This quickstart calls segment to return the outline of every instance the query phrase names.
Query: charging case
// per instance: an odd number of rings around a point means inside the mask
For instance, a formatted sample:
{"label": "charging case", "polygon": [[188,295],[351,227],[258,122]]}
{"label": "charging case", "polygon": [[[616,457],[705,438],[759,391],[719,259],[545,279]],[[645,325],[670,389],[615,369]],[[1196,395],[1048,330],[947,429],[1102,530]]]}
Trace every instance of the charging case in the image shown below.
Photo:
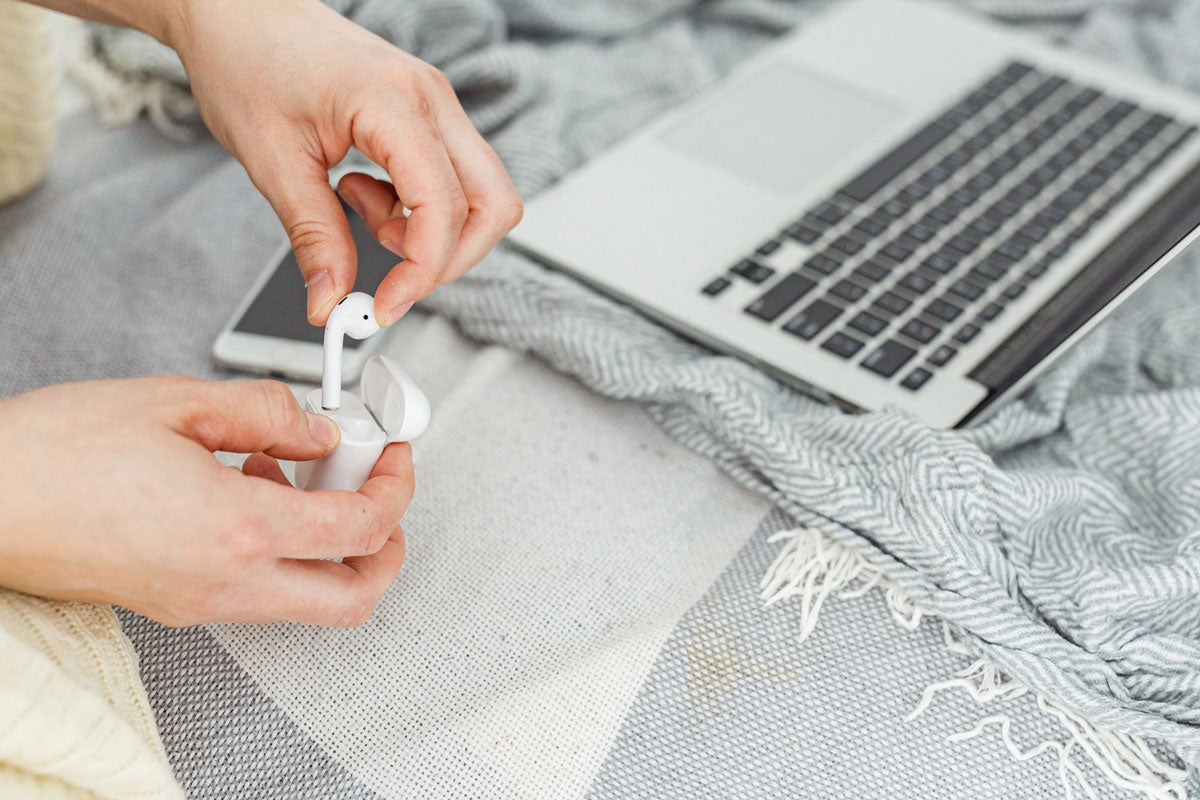
{"label": "charging case", "polygon": [[341,441],[332,453],[318,460],[296,462],[295,486],[308,490],[331,489],[357,491],[365,482],[387,444],[413,440],[427,429],[431,415],[428,399],[409,374],[396,361],[381,355],[373,355],[363,367],[358,397],[343,389],[340,409],[330,412],[321,407],[321,388],[313,389],[306,397],[305,406],[308,411],[327,415],[337,423],[341,431]]}

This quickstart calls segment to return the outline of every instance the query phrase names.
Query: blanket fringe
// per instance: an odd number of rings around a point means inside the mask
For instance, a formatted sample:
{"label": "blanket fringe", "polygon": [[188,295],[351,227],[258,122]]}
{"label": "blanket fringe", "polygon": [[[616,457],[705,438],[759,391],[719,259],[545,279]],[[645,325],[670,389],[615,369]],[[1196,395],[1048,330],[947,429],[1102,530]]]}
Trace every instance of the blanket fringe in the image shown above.
{"label": "blanket fringe", "polygon": [[176,142],[187,142],[194,139],[194,131],[177,120],[197,118],[198,111],[190,91],[163,78],[149,75],[133,76],[115,70],[101,59],[86,24],[71,19],[62,26],[62,43],[66,73],[88,96],[96,110],[102,125],[111,127],[129,124],[145,114],[157,130]]}
{"label": "blanket fringe", "polygon": [[[1076,798],[1075,785],[1091,800],[1097,797],[1076,757],[1087,757],[1115,786],[1143,793],[1154,800],[1186,800],[1186,771],[1162,761],[1143,739],[1103,729],[1035,692],[1038,709],[1058,722],[1068,735],[1064,741],[1046,740],[1024,751],[1011,739],[1012,718],[1006,714],[994,714],[981,719],[973,729],[950,736],[952,743],[980,736],[988,727],[997,726],[1003,743],[1015,760],[1027,761],[1048,752],[1056,758],[1066,799]],[[883,591],[894,622],[907,630],[915,630],[927,613],[888,578],[883,571],[866,561],[857,551],[814,529],[800,528],[775,533],[768,541],[785,543],[760,583],[761,596],[767,606],[798,597],[802,642],[814,631],[824,602],[832,596],[857,597],[877,588]],[[1031,692],[1027,687],[1008,676],[984,658],[977,657],[944,621],[942,630],[949,650],[975,659],[951,677],[928,686],[906,721],[911,721],[927,711],[939,692],[959,688],[980,704],[1014,699]]]}

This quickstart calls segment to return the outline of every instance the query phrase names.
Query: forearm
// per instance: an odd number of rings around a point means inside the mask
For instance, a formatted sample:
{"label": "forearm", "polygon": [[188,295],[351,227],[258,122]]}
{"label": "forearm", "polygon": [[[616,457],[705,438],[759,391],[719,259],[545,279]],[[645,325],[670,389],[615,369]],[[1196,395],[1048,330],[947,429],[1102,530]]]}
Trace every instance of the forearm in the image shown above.
{"label": "forearm", "polygon": [[144,32],[165,43],[170,43],[173,30],[180,24],[182,13],[180,0],[26,0],[33,4],[74,16],[108,24],[133,28]]}

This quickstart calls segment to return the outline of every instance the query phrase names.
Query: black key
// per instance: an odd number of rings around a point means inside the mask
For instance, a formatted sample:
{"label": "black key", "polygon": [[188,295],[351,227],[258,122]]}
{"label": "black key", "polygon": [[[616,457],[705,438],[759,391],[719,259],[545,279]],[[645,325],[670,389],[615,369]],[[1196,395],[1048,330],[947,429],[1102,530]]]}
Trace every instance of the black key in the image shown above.
{"label": "black key", "polygon": [[961,315],[962,309],[944,298],[940,298],[935,300],[926,307],[925,312],[930,315],[945,322],[952,322]]}
{"label": "black key", "polygon": [[1010,259],[993,253],[988,256],[974,267],[972,271],[982,275],[993,281],[997,280],[1006,275],[1014,262]]}
{"label": "black key", "polygon": [[967,277],[973,283],[980,286],[986,287],[1003,275],[1001,274],[994,274],[981,268],[985,265],[980,264],[973,268],[968,272]]}
{"label": "black key", "polygon": [[913,183],[904,188],[899,195],[912,205],[930,195],[930,190],[919,183]]}
{"label": "black key", "polygon": [[778,251],[781,246],[780,242],[776,240],[769,240],[760,246],[756,251],[757,254],[761,256],[768,256]]}
{"label": "black key", "polygon": [[833,274],[841,265],[841,263],[829,257],[827,254],[821,253],[814,256],[805,262],[804,266],[824,275]]}
{"label": "black key", "polygon": [[797,222],[789,226],[784,230],[784,234],[797,241],[803,244],[811,244],[821,237],[821,232],[810,227],[801,222]]}
{"label": "black key", "polygon": [[858,233],[865,239],[879,235],[887,228],[887,224],[879,221],[873,218],[864,218],[857,223],[852,230]]}
{"label": "black key", "polygon": [[867,357],[862,363],[863,367],[885,378],[891,378],[916,354],[916,350],[895,340],[889,340],[882,345]]}
{"label": "black key", "polygon": [[855,269],[853,274],[868,283],[875,283],[881,281],[890,274],[889,270],[874,261],[867,261]]}
{"label": "black key", "polygon": [[1001,222],[992,217],[986,216],[981,216],[971,222],[968,228],[983,237],[989,236],[995,232],[1000,227]]}
{"label": "black key", "polygon": [[784,330],[809,341],[816,336],[838,317],[842,314],[842,309],[823,300],[816,300],[784,326]]}
{"label": "black key", "polygon": [[981,331],[980,327],[972,323],[968,323],[963,326],[954,334],[953,338],[962,344],[966,344],[973,340]]}
{"label": "black key", "polygon": [[842,236],[833,242],[831,246],[848,256],[852,256],[861,251],[864,245],[855,239],[848,236]]}
{"label": "black key", "polygon": [[900,217],[907,213],[912,206],[901,197],[893,197],[884,203],[876,213],[883,215],[891,219]]}
{"label": "black key", "polygon": [[817,285],[816,282],[798,273],[792,273],[786,276],[768,291],[744,309],[747,313],[769,322],[774,320]]}
{"label": "black key", "polygon": [[723,291],[731,285],[731,281],[727,278],[722,276],[715,279],[702,289],[702,293],[709,296],[717,296]]}
{"label": "black key", "polygon": [[835,225],[843,219],[849,212],[836,204],[829,202],[825,202],[812,211],[811,215],[822,222],[828,225]]}
{"label": "black key", "polygon": [[940,274],[947,274],[955,269],[959,262],[959,254],[944,249],[931,255],[922,262],[922,266],[932,270]]}
{"label": "black key", "polygon": [[739,275],[749,280],[754,283],[761,283],[767,280],[774,274],[774,270],[764,266],[750,259],[744,259],[731,268],[731,272]]}
{"label": "black key", "polygon": [[849,280],[843,279],[835,284],[830,290],[832,294],[851,303],[858,301],[867,293],[867,290]]}
{"label": "black key", "polygon": [[912,255],[913,251],[898,241],[893,241],[885,245],[879,252],[898,263],[904,261]]}
{"label": "black key", "polygon": [[849,326],[863,333],[867,334],[868,337],[876,335],[887,327],[887,323],[878,317],[868,312],[863,311],[858,314],[850,321]]}
{"label": "black key", "polygon": [[1014,262],[1022,260],[1029,252],[1029,248],[1021,239],[1014,237],[1004,242],[997,247],[995,252],[1001,256],[1012,259]]}
{"label": "black key", "polygon": [[969,302],[972,302],[984,294],[984,290],[978,286],[964,279],[960,279],[951,286],[949,291],[960,296]]}
{"label": "black key", "polygon": [[919,224],[915,224],[910,226],[904,231],[904,235],[910,237],[918,243],[925,243],[934,237],[934,232]]}
{"label": "black key", "polygon": [[958,211],[949,208],[942,204],[931,209],[925,217],[928,218],[942,225],[947,225],[954,221],[957,217]]}
{"label": "black key", "polygon": [[1003,311],[1004,307],[995,303],[989,303],[979,311],[979,317],[985,321],[991,321],[997,318]]}
{"label": "black key", "polygon": [[920,130],[843,187],[839,192],[858,202],[865,202],[902,172],[939,144],[950,134],[952,129],[945,126],[939,121],[934,121]]}
{"label": "black key", "polygon": [[947,243],[950,247],[964,255],[969,255],[975,251],[980,246],[980,241],[965,236],[961,234],[953,237]]}
{"label": "black key", "polygon": [[908,309],[911,305],[910,301],[892,292],[888,291],[882,294],[874,301],[874,305],[886,312],[894,315],[902,313]]}
{"label": "black key", "polygon": [[1026,288],[1024,284],[1018,282],[1010,285],[1004,289],[1003,296],[1011,300],[1014,300],[1020,297],[1024,292]]}
{"label": "black key", "polygon": [[918,367],[908,374],[901,383],[903,387],[912,391],[917,391],[927,382],[932,375],[930,371],[922,367]]}
{"label": "black key", "polygon": [[901,328],[900,333],[910,338],[923,344],[929,342],[940,333],[940,329],[935,326],[918,319],[912,319]]}
{"label": "black key", "polygon": [[929,362],[935,366],[943,366],[953,359],[957,353],[956,349],[948,345],[940,345],[929,357]]}
{"label": "black key", "polygon": [[913,272],[906,275],[900,280],[898,285],[918,295],[923,294],[928,291],[934,286],[934,282],[918,272]]}
{"label": "black key", "polygon": [[822,349],[829,351],[843,358],[848,359],[852,357],[863,347],[863,343],[857,339],[844,333],[839,332],[834,334],[828,339],[821,344]]}
{"label": "black key", "polygon": [[1025,276],[1031,279],[1035,279],[1042,276],[1048,270],[1049,264],[1048,260],[1043,259],[1036,262],[1025,271]]}

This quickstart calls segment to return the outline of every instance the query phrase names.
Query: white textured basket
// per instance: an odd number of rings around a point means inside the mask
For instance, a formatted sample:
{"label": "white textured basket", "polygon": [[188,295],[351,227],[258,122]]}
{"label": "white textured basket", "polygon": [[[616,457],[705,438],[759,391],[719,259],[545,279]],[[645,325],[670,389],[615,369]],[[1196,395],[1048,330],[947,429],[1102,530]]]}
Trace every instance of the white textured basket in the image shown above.
{"label": "white textured basket", "polygon": [[56,89],[57,77],[47,17],[42,10],[17,0],[0,0],[0,205],[29,190],[39,182],[47,170],[56,132],[57,114]]}

